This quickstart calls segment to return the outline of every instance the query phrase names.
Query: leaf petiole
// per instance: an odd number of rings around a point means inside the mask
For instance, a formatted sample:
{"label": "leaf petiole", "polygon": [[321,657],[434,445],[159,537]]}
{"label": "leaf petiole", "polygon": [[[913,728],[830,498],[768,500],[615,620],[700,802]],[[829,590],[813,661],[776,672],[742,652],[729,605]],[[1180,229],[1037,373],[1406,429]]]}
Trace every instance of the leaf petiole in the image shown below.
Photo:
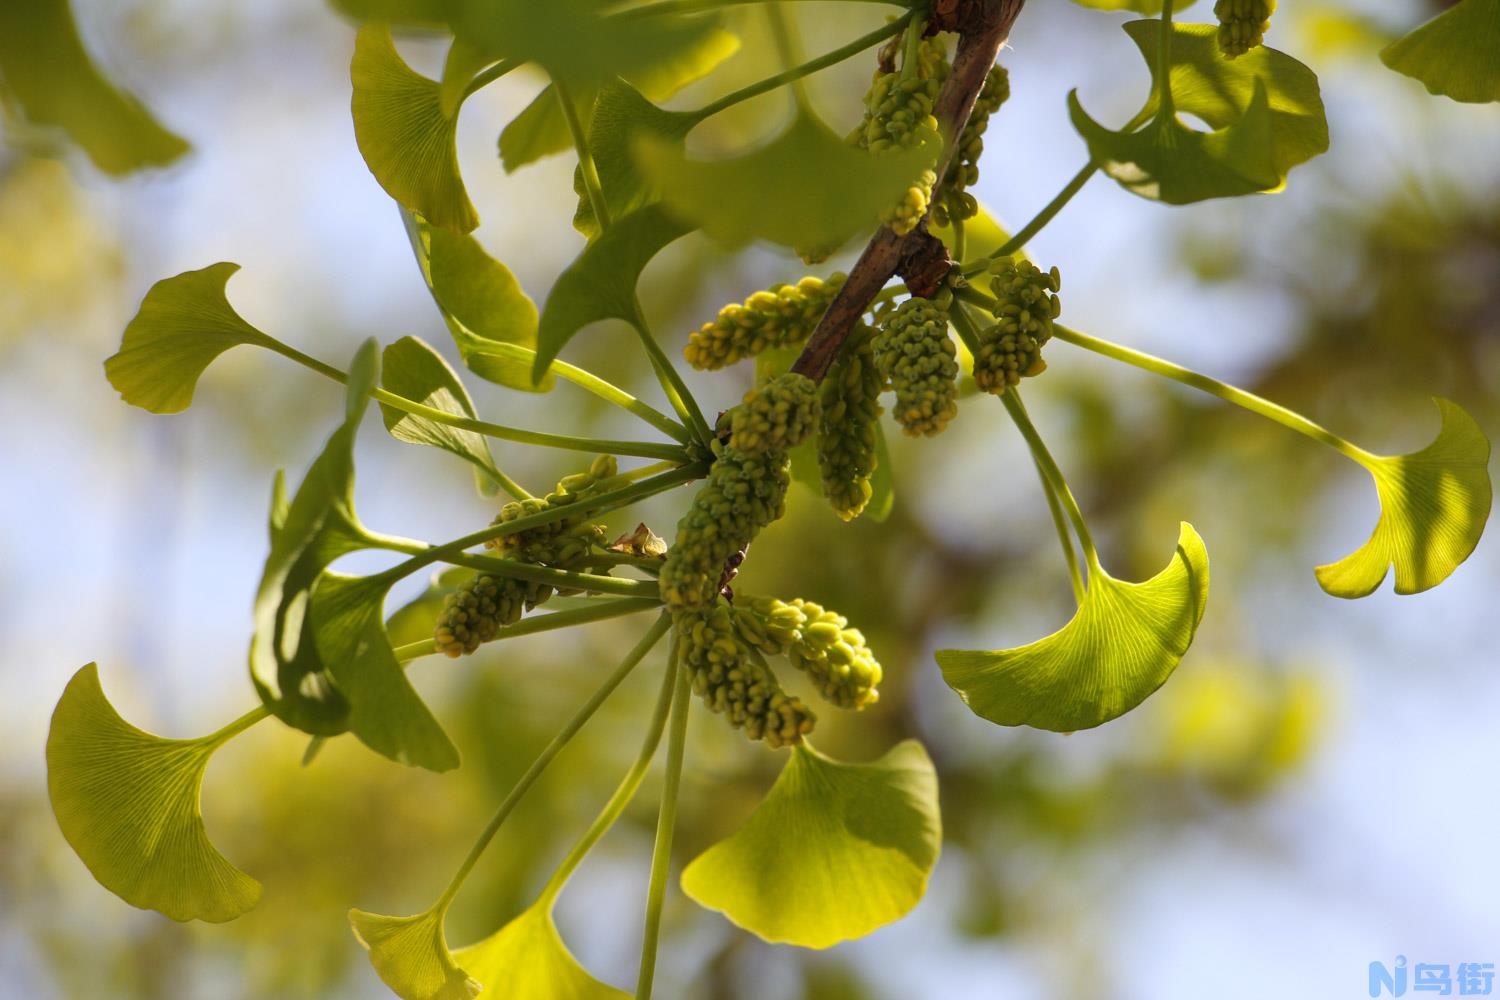
{"label": "leaf petiole", "polygon": [[1085,554],[1091,574],[1102,570],[1097,550],[1080,508],[1058,466],[1032,423],[1016,390],[1012,387],[1006,390],[1000,397],[1012,419],[1026,440],[1035,460],[1063,505],[1078,537]]}
{"label": "leaf petiole", "polygon": [[634,314],[630,321],[647,354],[663,391],[681,420],[695,431],[702,445],[707,448],[713,440],[713,432],[707,423],[699,406],[674,365],[661,349],[653,336],[638,298],[633,302]]}
{"label": "leaf petiole", "polygon": [[601,232],[608,229],[611,221],[607,203],[603,193],[597,169],[589,145],[586,133],[580,120],[569,88],[560,77],[554,76],[551,81],[574,145],[582,178],[592,210]]}
{"label": "leaf petiole", "polygon": [[680,642],[674,638],[669,661],[669,673],[674,679],[674,692],[671,708],[670,733],[663,790],[659,810],[647,899],[641,958],[635,1000],[651,1000],[662,913],[672,845],[684,755],[690,692],[687,671],[681,662]]}

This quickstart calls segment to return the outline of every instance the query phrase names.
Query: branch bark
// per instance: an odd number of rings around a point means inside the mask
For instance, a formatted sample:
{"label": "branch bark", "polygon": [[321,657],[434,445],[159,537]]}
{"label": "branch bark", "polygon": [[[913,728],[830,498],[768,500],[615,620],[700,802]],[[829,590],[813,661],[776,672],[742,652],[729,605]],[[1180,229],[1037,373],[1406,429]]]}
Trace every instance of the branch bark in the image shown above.
{"label": "branch bark", "polygon": [[[899,272],[911,271],[922,289],[930,288],[930,276],[934,271],[932,238],[925,230],[925,222],[903,238],[884,225],[870,240],[841,289],[825,313],[791,370],[821,383],[857,322],[886,283]],[[939,4],[934,24],[944,30],[958,30],[960,37],[952,69],[939,94],[934,113],[947,140],[935,174],[943,179],[985,79],[1026,0],[948,0]]]}

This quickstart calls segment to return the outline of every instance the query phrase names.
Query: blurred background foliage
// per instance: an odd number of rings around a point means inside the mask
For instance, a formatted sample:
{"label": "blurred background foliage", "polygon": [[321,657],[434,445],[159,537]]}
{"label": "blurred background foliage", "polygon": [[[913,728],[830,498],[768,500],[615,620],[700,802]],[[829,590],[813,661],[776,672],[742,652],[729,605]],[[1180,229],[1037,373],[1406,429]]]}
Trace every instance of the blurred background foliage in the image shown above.
{"label": "blurred background foliage", "polygon": [[[1489,626],[1500,570],[1492,542],[1437,592],[1345,605],[1318,592],[1310,566],[1363,540],[1376,516],[1363,475],[1273,425],[1056,344],[1030,398],[1112,561],[1137,579],[1158,567],[1179,518],[1195,522],[1214,557],[1214,596],[1194,650],[1163,690],[1119,723],[1070,737],[996,729],[973,718],[942,684],[930,655],[939,645],[1014,645],[1066,620],[1070,593],[1030,460],[998,408],[972,398],[942,440],[893,443],[899,501],[888,523],[841,526],[809,491],[794,491],[788,520],[758,543],[737,590],[819,600],[862,627],[887,670],[880,703],[854,719],[824,710],[818,746],[844,758],[869,759],[907,735],[926,742],[942,774],[946,848],[927,901],[904,923],[823,954],[767,947],[677,897],[669,899],[662,993],[679,999],[1130,998],[1357,995],[1368,960],[1497,961],[1494,768],[1500,693]],[[79,29],[101,66],[195,148],[171,168],[112,180],[51,134],[6,118],[0,161],[0,671],[0,980],[7,996],[327,998],[381,995],[342,914],[351,905],[408,913],[432,898],[499,797],[645,622],[633,619],[504,645],[457,664],[426,662],[414,674],[464,752],[465,767],[444,777],[401,769],[340,739],[304,769],[297,735],[262,727],[215,759],[205,793],[209,828],[228,856],[268,886],[261,907],[229,926],[181,926],[129,908],[94,884],[55,831],[40,766],[47,717],[70,672],[92,658],[128,719],[171,736],[203,732],[250,704],[243,660],[272,468],[301,469],[342,406],[337,392],[270,356],[236,351],[207,377],[191,414],[157,419],[119,404],[98,367],[153,279],[226,258],[246,265],[230,295],[251,323],[337,362],[364,336],[420,335],[451,354],[391,205],[360,162],[347,116],[351,25],[322,6],[286,0],[234,7],[194,0],[78,2]],[[1458,399],[1492,435],[1500,425],[1500,111],[1439,102],[1378,64],[1375,48],[1442,4],[1312,1],[1283,6],[1270,39],[1318,71],[1329,106],[1333,152],[1299,171],[1284,194],[1168,211],[1097,180],[1031,248],[1043,265],[1059,264],[1070,323],[1235,380],[1379,451],[1406,450],[1431,438],[1434,393]],[[992,124],[978,193],[1002,221],[1018,225],[1050,197],[1085,155],[1062,110],[1068,88],[1123,121],[1145,93],[1145,75],[1113,15],[1039,1],[1026,10],[1006,54],[1016,96]],[[523,907],[608,793],[638,737],[655,684],[648,669],[627,685],[529,796],[459,901],[449,932],[458,944],[484,935]],[[582,243],[572,230],[571,160],[558,156],[505,176],[494,138],[542,84],[519,73],[472,99],[460,125],[460,151],[486,243],[537,300]],[[650,783],[563,898],[559,919],[574,950],[601,977],[632,980],[657,787]],[[459,463],[390,441],[369,425],[360,443],[360,506],[372,527],[436,540],[469,531],[493,513]],[[650,267],[642,298],[670,352],[725,301],[804,273],[796,260],[758,248],[734,257],[692,236]],[[694,717],[677,852],[685,860],[738,825],[772,780],[781,760],[700,712]],[[535,399],[469,381],[481,408],[510,423],[620,437],[623,424],[568,386]],[[673,102],[684,108],[773,71],[763,17],[750,7],[727,14],[742,51]],[[648,394],[646,360],[604,325],[575,340],[567,356]],[[785,120],[785,100],[769,96],[715,119],[692,139],[705,150],[743,145]],[[810,3],[797,8],[811,53],[880,24],[880,9]],[[854,121],[870,66],[859,58],[813,79],[811,92],[830,123]],[[500,463],[527,483],[549,484],[580,460],[500,446]],[[732,404],[751,377],[742,370],[692,380],[707,408]],[[415,67],[435,74],[443,47],[419,36],[401,43]],[[654,500],[643,516],[668,535],[684,496]]]}

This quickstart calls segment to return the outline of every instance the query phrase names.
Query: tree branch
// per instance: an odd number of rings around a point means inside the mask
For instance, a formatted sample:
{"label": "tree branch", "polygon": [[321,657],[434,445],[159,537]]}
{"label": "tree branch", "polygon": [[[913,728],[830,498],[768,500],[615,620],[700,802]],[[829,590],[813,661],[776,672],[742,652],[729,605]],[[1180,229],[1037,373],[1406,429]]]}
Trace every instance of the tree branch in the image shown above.
{"label": "tree branch", "polygon": [[[932,237],[925,232],[925,222],[903,238],[884,225],[871,239],[807,343],[791,370],[821,383],[856,323],[891,277],[906,270],[924,277],[917,283],[925,289],[934,269]],[[946,0],[938,5],[934,24],[942,30],[958,30],[960,38],[952,69],[940,92],[933,112],[947,141],[935,173],[944,178],[962,132],[987,75],[1026,0]]]}

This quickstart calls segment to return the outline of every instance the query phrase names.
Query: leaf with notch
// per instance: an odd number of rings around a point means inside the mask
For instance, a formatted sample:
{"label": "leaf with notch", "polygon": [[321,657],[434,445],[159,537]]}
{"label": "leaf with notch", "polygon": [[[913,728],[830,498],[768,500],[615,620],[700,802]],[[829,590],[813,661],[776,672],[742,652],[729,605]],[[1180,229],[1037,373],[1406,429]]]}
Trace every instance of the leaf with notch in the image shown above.
{"label": "leaf with notch", "polygon": [[[617,79],[604,84],[596,100],[590,132],[590,145],[601,187],[612,217],[619,218],[655,200],[659,197],[635,166],[634,145],[643,138],[680,151],[687,133],[702,119],[694,112],[664,111],[625,81]],[[575,228],[592,239],[600,233],[587,192],[582,189],[581,173],[575,168],[574,186],[579,198],[573,221]]]}
{"label": "leaf with notch", "polygon": [[[382,362],[383,387],[397,395],[455,416],[473,418],[477,415],[472,402],[457,375],[434,349],[416,337],[405,337],[384,348]],[[481,489],[492,495],[497,487],[496,470],[487,440],[483,435],[409,413],[381,403],[384,424],[392,437],[405,442],[436,447],[449,452],[473,464]]]}
{"label": "leaf with notch", "polygon": [[1500,18],[1500,0],[1463,0],[1385,48],[1379,56],[1390,69],[1418,80],[1434,95],[1443,95],[1460,102],[1481,103],[1500,101]]}

